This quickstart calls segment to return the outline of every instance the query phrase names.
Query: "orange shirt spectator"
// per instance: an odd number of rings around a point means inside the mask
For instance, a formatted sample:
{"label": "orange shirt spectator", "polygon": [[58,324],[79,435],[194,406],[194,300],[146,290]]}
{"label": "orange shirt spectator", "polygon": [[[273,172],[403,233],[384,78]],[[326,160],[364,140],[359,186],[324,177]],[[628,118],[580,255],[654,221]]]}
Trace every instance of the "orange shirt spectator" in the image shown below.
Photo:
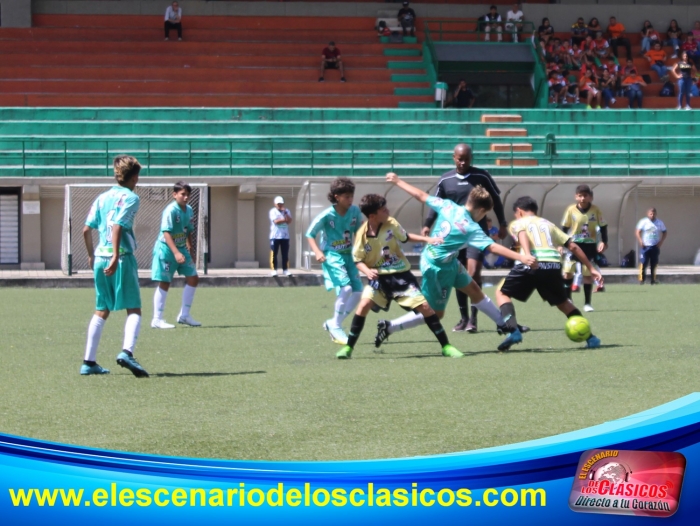
{"label": "orange shirt spectator", "polygon": [[645,57],[646,57],[653,63],[660,61],[665,62],[667,58],[666,52],[661,49],[652,49],[645,53]]}
{"label": "orange shirt spectator", "polygon": [[628,86],[634,84],[639,84],[642,86],[646,86],[646,83],[642,77],[638,75],[635,71],[629,75],[623,80],[622,84],[626,86]]}
{"label": "orange shirt spectator", "polygon": [[607,29],[609,34],[611,38],[616,39],[620,37],[625,31],[625,26],[619,22],[616,22],[613,26],[612,22]]}
{"label": "orange shirt spectator", "polygon": [[628,38],[623,37],[625,26],[618,22],[615,17],[610,17],[607,30],[611,37],[610,44],[613,54],[618,58],[618,53],[617,49],[620,45],[625,47],[627,59],[632,57],[631,50],[631,44]]}

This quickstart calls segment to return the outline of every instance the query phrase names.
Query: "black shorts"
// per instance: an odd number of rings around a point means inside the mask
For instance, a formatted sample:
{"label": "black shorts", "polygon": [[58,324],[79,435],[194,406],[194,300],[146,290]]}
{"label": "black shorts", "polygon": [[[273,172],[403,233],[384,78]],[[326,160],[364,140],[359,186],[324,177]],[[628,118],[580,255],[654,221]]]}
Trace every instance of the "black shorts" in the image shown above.
{"label": "black shorts", "polygon": [[509,273],[500,289],[501,292],[511,298],[526,302],[535,289],[543,299],[553,306],[566,302],[568,298],[564,285],[561,270],[561,263],[547,262],[539,262],[539,269],[533,270],[521,264],[516,265]]}
{"label": "black shorts", "polygon": [[[407,310],[413,310],[426,301],[421,292],[420,286],[415,276],[409,271],[405,271],[399,273],[379,275],[378,279],[369,281],[369,286],[376,291],[382,292],[380,296],[376,292],[371,294],[373,300],[375,304],[371,309],[379,313],[379,309],[388,311],[392,301],[396,301],[401,307]],[[363,292],[363,297],[366,297]]]}
{"label": "black shorts", "polygon": [[[584,243],[574,242],[583,252],[586,256],[592,263],[596,261],[598,256],[597,243]],[[572,254],[571,255],[571,259],[575,261],[581,261]]]}
{"label": "black shorts", "polygon": [[471,259],[483,263],[486,251],[481,251],[477,248],[472,247],[468,247],[460,250],[458,254],[458,260],[467,268],[467,259]]}
{"label": "black shorts", "polygon": [[325,60],[324,63],[324,69],[338,69],[338,63],[337,61],[333,62]]}

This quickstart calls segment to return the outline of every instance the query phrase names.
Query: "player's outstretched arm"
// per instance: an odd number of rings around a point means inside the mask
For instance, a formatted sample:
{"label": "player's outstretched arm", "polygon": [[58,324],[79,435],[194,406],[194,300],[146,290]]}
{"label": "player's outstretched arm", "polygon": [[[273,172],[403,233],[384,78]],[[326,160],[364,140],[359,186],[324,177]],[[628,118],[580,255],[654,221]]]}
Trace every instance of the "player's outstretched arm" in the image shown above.
{"label": "player's outstretched arm", "polygon": [[391,172],[386,174],[386,181],[391,183],[395,185],[406,192],[413,197],[422,202],[425,203],[429,195],[425,192],[415,187],[400,179],[397,174]]}
{"label": "player's outstretched arm", "polygon": [[486,248],[492,253],[503,256],[514,261],[519,260],[524,264],[531,267],[535,267],[537,261],[535,257],[529,254],[527,255],[518,253],[506,248],[501,245],[495,243],[490,245]]}
{"label": "player's outstretched arm", "polygon": [[410,233],[407,234],[408,238],[407,241],[414,242],[418,242],[427,244],[438,245],[444,243],[444,239],[439,237],[432,237]]}
{"label": "player's outstretched arm", "polygon": [[588,268],[593,278],[603,284],[603,278],[601,274],[592,264],[585,254],[578,245],[571,240],[567,246],[567,247],[578,260],[584,265]]}
{"label": "player's outstretched arm", "polygon": [[94,250],[92,236],[92,228],[86,225],[85,225],[83,229],[83,233],[84,241],[88,257],[89,266],[92,270],[94,261]]}

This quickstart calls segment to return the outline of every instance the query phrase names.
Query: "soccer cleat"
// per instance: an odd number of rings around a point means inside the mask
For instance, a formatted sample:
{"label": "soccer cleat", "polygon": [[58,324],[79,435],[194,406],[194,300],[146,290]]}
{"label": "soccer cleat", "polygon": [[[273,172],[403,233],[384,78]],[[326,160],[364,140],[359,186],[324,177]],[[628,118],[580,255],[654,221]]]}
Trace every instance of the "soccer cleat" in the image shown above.
{"label": "soccer cleat", "polygon": [[446,357],[453,358],[460,358],[464,356],[463,353],[450,344],[448,344],[442,347],[442,355]]}
{"label": "soccer cleat", "polygon": [[141,365],[137,361],[133,356],[123,351],[117,357],[117,364],[123,367],[128,369],[138,378],[145,377],[149,377],[149,375]]}
{"label": "soccer cleat", "polygon": [[466,330],[469,322],[469,320],[462,319],[453,327],[452,331],[455,332],[462,332]]}
{"label": "soccer cleat", "polygon": [[320,77],[318,81],[319,82],[324,82],[325,78],[324,80],[324,77]]}
{"label": "soccer cleat", "polygon": [[277,270],[272,270],[270,275],[273,277],[279,276],[278,275],[278,274]]}
{"label": "soccer cleat", "polygon": [[83,375],[97,375],[110,374],[110,370],[106,369],[102,367],[98,364],[92,365],[83,364],[81,367],[80,374]]}
{"label": "soccer cleat", "polygon": [[593,335],[591,335],[586,341],[586,348],[596,348],[600,347],[601,343],[601,340],[597,337]]}
{"label": "soccer cleat", "polygon": [[377,324],[377,333],[375,337],[375,347],[379,348],[384,341],[388,339],[389,334],[388,330],[390,325],[390,321],[386,320],[379,320]]}
{"label": "soccer cleat", "polygon": [[586,312],[593,312],[594,310],[593,306],[589,304],[585,304],[583,310]]}
{"label": "soccer cleat", "polygon": [[571,292],[580,292],[580,287],[578,285],[574,284],[571,287]]}
{"label": "soccer cleat", "polygon": [[283,273],[283,275],[289,277],[291,276],[291,272],[288,270],[284,270]]}
{"label": "soccer cleat", "polygon": [[521,333],[519,330],[515,330],[507,336],[505,340],[498,346],[498,351],[505,351],[509,350],[512,345],[520,343],[524,340]]}
{"label": "soccer cleat", "polygon": [[477,326],[476,322],[470,319],[467,324],[466,329],[465,327],[465,332],[470,333],[474,333],[478,332],[477,330]]}
{"label": "soccer cleat", "polygon": [[336,353],[336,357],[339,359],[350,359],[352,355],[353,350],[350,346],[346,345],[345,345]]}
{"label": "soccer cleat", "polygon": [[345,77],[341,77],[340,81],[344,83],[346,82],[346,81]]}
{"label": "soccer cleat", "polygon": [[327,320],[323,326],[324,330],[328,331],[331,339],[334,343],[342,345],[347,345],[348,338],[346,334],[341,327],[334,327],[328,322],[331,320]]}
{"label": "soccer cleat", "polygon": [[526,326],[518,325],[518,328],[522,335],[523,334],[528,332],[531,330],[530,327]]}
{"label": "soccer cleat", "polygon": [[201,323],[195,320],[189,315],[185,316],[178,316],[177,321],[179,324],[183,324],[188,325],[194,327],[198,327],[202,325]]}
{"label": "soccer cleat", "polygon": [[151,328],[164,329],[171,329],[175,328],[175,325],[171,324],[168,323],[161,319],[153,319],[151,323]]}

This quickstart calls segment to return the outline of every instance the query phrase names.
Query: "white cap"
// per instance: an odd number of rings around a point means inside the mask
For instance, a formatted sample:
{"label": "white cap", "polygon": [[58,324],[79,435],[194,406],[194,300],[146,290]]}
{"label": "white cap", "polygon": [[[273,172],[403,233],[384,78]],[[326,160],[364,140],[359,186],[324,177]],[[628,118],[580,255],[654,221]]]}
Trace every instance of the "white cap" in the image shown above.
{"label": "white cap", "polygon": [[282,196],[278,196],[274,198],[274,203],[275,205],[280,204],[284,204],[284,200]]}

